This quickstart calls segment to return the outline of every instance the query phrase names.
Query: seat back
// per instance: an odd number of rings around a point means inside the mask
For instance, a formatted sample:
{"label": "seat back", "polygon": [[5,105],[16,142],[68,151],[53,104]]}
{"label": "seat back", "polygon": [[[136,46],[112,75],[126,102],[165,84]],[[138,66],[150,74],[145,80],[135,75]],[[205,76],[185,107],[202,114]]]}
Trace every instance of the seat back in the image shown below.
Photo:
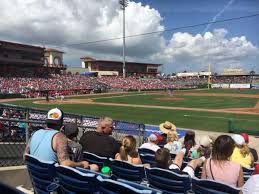
{"label": "seat back", "polygon": [[105,165],[107,165],[108,161],[108,158],[106,157],[102,157],[92,153],[88,152],[83,152],[82,155],[82,160],[88,161],[90,164],[94,164],[98,165],[100,169]]}
{"label": "seat back", "polygon": [[0,193],[6,194],[4,193],[9,194],[25,194],[25,193],[17,189],[2,182],[0,182]]}
{"label": "seat back", "polygon": [[151,150],[152,149],[142,148],[138,148],[138,153],[141,154],[151,154],[155,155],[155,151]]}
{"label": "seat back", "polygon": [[196,194],[205,194],[203,193],[210,194],[239,194],[240,190],[240,189],[233,187],[232,187],[221,182],[216,181],[212,180],[203,179],[199,179],[195,177],[192,180],[192,189],[195,193]]}
{"label": "seat back", "polygon": [[105,178],[107,179],[112,177],[109,175],[103,174],[100,172],[96,172],[89,169],[87,169],[80,167],[76,167],[76,169],[83,173],[92,173],[98,176],[102,176],[100,177]]}
{"label": "seat back", "polygon": [[30,177],[34,190],[36,193],[47,194],[51,192],[52,191],[56,190],[56,188],[51,188],[51,185],[55,184],[56,181],[57,183],[57,178],[55,167],[55,163],[53,162],[44,161],[40,160],[33,156],[28,154],[26,154],[25,158],[27,167]]}
{"label": "seat back", "polygon": [[99,182],[99,191],[104,194],[117,194],[121,193],[134,194],[152,194],[152,190],[145,187],[140,187],[136,188],[122,182],[113,180],[111,179],[104,179],[100,176],[97,177],[97,178]]}
{"label": "seat back", "polygon": [[83,173],[78,170],[74,168],[69,167],[56,164],[56,171],[59,179],[59,183],[62,191],[64,192],[62,193],[92,193],[98,191],[98,183],[96,178],[96,174],[92,173]]}
{"label": "seat back", "polygon": [[244,181],[246,182],[251,176],[255,169],[256,168],[247,168],[243,167],[242,170],[243,168]]}
{"label": "seat back", "polygon": [[191,185],[189,176],[186,174],[178,174],[169,170],[162,169],[158,168],[146,168],[146,172],[147,178],[148,181],[152,188],[153,187],[161,190],[165,193],[184,193],[189,190],[191,189]]}
{"label": "seat back", "polygon": [[115,159],[110,159],[110,166],[112,170],[112,174],[119,178],[125,179],[131,181],[137,181],[141,182],[142,180],[145,176],[144,166],[142,165],[134,165],[124,161],[114,160]]}
{"label": "seat back", "polygon": [[149,154],[139,154],[140,158],[142,162],[142,164],[150,164],[151,166],[155,166],[156,164],[155,159],[155,155]]}

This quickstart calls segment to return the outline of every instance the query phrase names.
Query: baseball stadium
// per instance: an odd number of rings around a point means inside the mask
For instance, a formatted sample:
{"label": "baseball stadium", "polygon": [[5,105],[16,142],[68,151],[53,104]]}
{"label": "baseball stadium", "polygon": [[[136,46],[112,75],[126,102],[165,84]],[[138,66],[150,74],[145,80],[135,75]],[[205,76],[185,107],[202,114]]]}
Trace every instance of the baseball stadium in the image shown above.
{"label": "baseball stadium", "polygon": [[[138,0],[119,0],[119,6],[112,1],[102,2],[89,0],[85,8],[80,1],[58,1],[47,1],[41,4],[33,0],[29,3],[17,2],[17,9],[27,10],[20,19],[16,10],[17,17],[10,21],[1,6],[11,8],[9,3],[0,3],[0,12],[8,24],[1,23],[7,30],[11,26],[12,30],[0,31],[0,194],[138,194],[142,193],[157,194],[259,194],[259,163],[258,159],[259,145],[259,80],[258,67],[249,63],[258,63],[259,49],[253,41],[247,41],[254,34],[245,23],[241,35],[234,33],[236,26],[230,23],[252,20],[259,16],[258,9],[255,14],[250,15],[219,20],[226,10],[245,2],[232,0],[224,2],[224,8],[208,22],[195,24],[194,21],[202,21],[199,14],[210,13],[211,9],[200,8],[189,2],[194,7],[191,13],[194,24],[183,25],[186,18],[179,9],[173,14],[164,7],[174,3],[164,2],[158,5],[152,1]],[[178,13],[181,20],[180,27],[170,28],[168,17]],[[118,36],[117,26],[121,21],[123,36]],[[213,32],[208,31],[212,24],[221,28],[215,27]],[[226,30],[226,21],[230,24],[232,30]],[[180,9],[187,4],[178,2]],[[13,31],[19,32],[19,37],[14,36]],[[244,4],[249,7],[257,3]],[[88,36],[89,42],[83,41]],[[32,37],[24,37],[24,33]],[[40,16],[36,11],[43,12]],[[205,27],[202,33],[200,27]],[[190,13],[185,10],[184,14]]]}

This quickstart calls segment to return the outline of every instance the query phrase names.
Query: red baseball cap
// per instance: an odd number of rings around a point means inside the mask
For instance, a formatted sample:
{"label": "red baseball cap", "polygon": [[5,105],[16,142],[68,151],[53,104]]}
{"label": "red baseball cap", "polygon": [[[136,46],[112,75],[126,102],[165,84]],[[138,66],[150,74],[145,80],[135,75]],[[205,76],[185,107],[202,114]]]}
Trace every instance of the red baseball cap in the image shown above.
{"label": "red baseball cap", "polygon": [[246,143],[249,143],[249,137],[247,133],[242,133],[239,135],[243,136],[244,139]]}
{"label": "red baseball cap", "polygon": [[162,141],[163,139],[163,137],[158,133],[156,132],[152,133],[156,136],[158,141]]}
{"label": "red baseball cap", "polygon": [[259,164],[256,164],[255,167],[255,169],[253,173],[251,174],[254,175],[259,174]]}

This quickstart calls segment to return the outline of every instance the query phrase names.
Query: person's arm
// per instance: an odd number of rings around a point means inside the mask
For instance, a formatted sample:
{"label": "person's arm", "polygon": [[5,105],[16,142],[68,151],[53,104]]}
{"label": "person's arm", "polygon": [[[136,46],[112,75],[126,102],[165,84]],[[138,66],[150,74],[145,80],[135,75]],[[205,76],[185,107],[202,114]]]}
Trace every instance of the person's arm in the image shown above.
{"label": "person's arm", "polygon": [[30,148],[30,144],[31,138],[30,138],[25,148],[23,155],[23,161],[25,161],[25,155],[28,154],[29,154]]}
{"label": "person's arm", "polygon": [[240,167],[240,168],[238,180],[237,187],[241,187],[245,184],[244,183],[243,170],[241,166]]}
{"label": "person's arm", "polygon": [[52,147],[56,148],[57,156],[58,160],[61,166],[62,165],[72,167],[78,167],[89,168],[89,163],[87,161],[75,162],[71,161],[69,158],[68,150],[67,139],[62,133],[59,133],[55,135],[53,140],[54,142],[54,146]]}
{"label": "person's arm", "polygon": [[207,158],[204,162],[202,170],[201,179],[207,179],[206,168]]}

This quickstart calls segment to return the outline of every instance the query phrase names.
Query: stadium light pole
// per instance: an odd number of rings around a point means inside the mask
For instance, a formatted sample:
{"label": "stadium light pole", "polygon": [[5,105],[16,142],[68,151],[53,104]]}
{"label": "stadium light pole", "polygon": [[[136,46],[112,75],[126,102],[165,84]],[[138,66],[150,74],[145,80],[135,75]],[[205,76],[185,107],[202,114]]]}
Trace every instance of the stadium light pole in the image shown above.
{"label": "stadium light pole", "polygon": [[119,0],[119,4],[121,5],[121,9],[123,10],[123,78],[127,77],[126,76],[125,61],[125,9],[128,5],[128,0]]}

